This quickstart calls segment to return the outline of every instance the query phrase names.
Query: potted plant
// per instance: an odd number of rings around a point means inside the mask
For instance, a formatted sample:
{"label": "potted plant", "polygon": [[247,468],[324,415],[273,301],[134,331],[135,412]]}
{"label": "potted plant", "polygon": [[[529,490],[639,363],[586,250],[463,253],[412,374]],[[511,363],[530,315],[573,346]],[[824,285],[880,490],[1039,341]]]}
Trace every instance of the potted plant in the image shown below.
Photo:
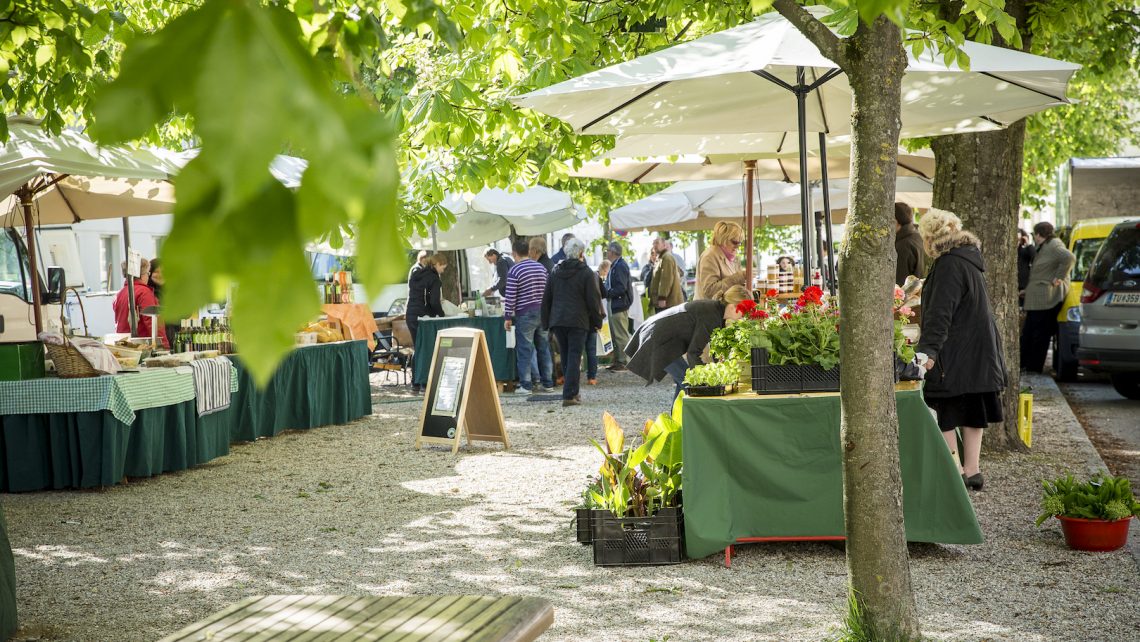
{"label": "potted plant", "polygon": [[594,476],[589,478],[586,488],[583,490],[580,504],[575,510],[575,519],[576,541],[585,544],[591,544],[593,540],[593,522],[595,514],[602,512],[601,506],[597,505],[593,498],[601,492],[601,485],[600,478]]}
{"label": "potted plant", "polygon": [[750,364],[754,338],[762,329],[766,320],[777,314],[776,290],[772,289],[765,293],[759,304],[752,300],[746,300],[736,304],[736,310],[743,317],[714,330],[710,338],[710,354],[719,361],[735,363],[739,369],[738,382],[749,387],[752,383],[752,376]]}
{"label": "potted plant", "polygon": [[594,563],[599,566],[672,564],[679,563],[682,557],[683,517],[680,506],[681,476],[681,429],[677,402],[672,416],[664,414],[645,423],[642,445],[635,447],[626,444],[624,433],[616,421],[608,412],[603,415],[605,445],[590,440],[604,457],[598,487],[590,492],[592,502],[604,509],[592,515]]}
{"label": "potted plant", "polygon": [[733,361],[697,365],[686,372],[684,382],[687,386],[686,394],[693,397],[708,396],[722,396],[729,392],[738,380],[739,366]]}
{"label": "potted plant", "polygon": [[816,285],[806,288],[794,305],[774,315],[770,314],[751,338],[752,388],[759,393],[839,391],[839,354],[838,309],[823,301],[823,290]]}
{"label": "potted plant", "polygon": [[1070,474],[1051,482],[1043,480],[1042,514],[1035,520],[1038,527],[1051,517],[1058,517],[1066,542],[1072,549],[1088,551],[1113,551],[1125,546],[1131,519],[1140,515],[1140,504],[1134,497],[1129,480],[1102,472],[1087,481],[1077,482]]}

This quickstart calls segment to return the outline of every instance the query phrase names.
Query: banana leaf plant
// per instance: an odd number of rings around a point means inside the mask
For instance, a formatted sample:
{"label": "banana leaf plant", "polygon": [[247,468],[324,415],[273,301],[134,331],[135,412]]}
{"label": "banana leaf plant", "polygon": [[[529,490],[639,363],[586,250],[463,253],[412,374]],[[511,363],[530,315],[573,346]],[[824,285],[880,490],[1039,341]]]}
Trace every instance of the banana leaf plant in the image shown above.
{"label": "banana leaf plant", "polygon": [[647,420],[642,432],[642,442],[637,448],[626,444],[624,432],[611,414],[607,412],[603,414],[604,446],[595,440],[590,440],[604,457],[598,485],[588,489],[591,503],[608,510],[617,517],[633,516],[640,517],[653,515],[660,508],[676,506],[677,496],[681,489],[682,454],[681,449],[681,398],[677,399],[671,414],[662,414],[654,420]]}

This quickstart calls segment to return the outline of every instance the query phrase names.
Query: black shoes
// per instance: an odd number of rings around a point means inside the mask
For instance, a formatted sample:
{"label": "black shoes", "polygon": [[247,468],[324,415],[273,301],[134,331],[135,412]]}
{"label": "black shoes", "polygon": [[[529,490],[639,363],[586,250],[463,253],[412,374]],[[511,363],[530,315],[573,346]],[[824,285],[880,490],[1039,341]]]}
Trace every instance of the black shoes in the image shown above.
{"label": "black shoes", "polygon": [[984,485],[984,479],[982,473],[978,473],[968,477],[964,474],[961,475],[964,485],[971,490],[981,490]]}

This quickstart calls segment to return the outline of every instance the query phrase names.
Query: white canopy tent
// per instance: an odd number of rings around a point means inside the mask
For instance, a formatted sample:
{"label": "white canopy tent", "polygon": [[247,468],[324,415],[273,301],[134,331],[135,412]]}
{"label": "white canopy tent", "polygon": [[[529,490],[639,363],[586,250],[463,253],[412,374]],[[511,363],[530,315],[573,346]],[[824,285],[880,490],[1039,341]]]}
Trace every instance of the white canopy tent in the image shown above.
{"label": "white canopy tent", "polygon": [[412,247],[417,249],[458,250],[487,245],[515,234],[526,236],[539,235],[566,229],[583,220],[585,215],[568,194],[542,186],[534,186],[517,193],[499,188],[487,188],[476,194],[449,194],[441,204],[457,216],[455,223],[446,230],[436,231],[432,237],[423,238],[414,235],[410,240]]}

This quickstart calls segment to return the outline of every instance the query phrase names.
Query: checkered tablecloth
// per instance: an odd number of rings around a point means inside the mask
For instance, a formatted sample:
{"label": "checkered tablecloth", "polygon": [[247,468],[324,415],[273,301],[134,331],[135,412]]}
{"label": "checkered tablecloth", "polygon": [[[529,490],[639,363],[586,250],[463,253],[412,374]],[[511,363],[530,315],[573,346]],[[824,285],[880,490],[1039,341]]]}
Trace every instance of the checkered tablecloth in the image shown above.
{"label": "checkered tablecloth", "polygon": [[[0,382],[0,415],[17,414],[42,414],[110,411],[117,420],[128,425],[134,423],[135,411],[180,403],[195,399],[195,388],[192,370],[188,367],[173,368],[144,368],[137,372],[87,378],[65,379],[54,377],[33,380]],[[231,390],[236,392],[238,383],[235,370],[232,376]]]}

